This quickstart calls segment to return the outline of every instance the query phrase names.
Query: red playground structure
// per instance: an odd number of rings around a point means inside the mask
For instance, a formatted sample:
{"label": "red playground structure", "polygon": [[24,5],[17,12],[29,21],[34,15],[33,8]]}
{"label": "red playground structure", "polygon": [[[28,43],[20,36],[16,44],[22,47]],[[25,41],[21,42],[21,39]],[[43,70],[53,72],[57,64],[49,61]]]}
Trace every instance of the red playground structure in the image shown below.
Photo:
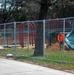
{"label": "red playground structure", "polygon": [[24,45],[24,42],[29,41],[27,42],[31,42],[29,43],[33,46],[34,43],[35,45],[36,33],[36,25],[32,22],[26,21],[28,22],[23,22],[19,25],[18,30],[19,33],[18,36],[19,43],[23,49]]}

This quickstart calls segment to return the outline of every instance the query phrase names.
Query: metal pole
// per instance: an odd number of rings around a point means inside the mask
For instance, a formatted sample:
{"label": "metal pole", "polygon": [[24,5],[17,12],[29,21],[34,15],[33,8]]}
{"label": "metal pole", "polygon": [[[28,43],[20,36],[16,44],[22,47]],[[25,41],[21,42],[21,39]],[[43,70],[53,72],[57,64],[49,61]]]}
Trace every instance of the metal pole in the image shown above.
{"label": "metal pole", "polygon": [[16,22],[14,22],[14,57],[16,54]]}
{"label": "metal pole", "polygon": [[28,57],[29,53],[29,21],[28,23],[28,42],[27,45],[28,43],[27,51],[28,49],[27,55]]}
{"label": "metal pole", "polygon": [[5,56],[6,54],[6,47],[5,49],[6,41],[6,25],[4,23],[4,44]]}
{"label": "metal pole", "polygon": [[[63,60],[65,61],[65,44],[63,42]],[[63,33],[65,36],[65,19],[63,19]],[[62,41],[64,42],[66,41]]]}
{"label": "metal pole", "polygon": [[[63,19],[63,33],[65,36],[65,19]],[[63,43],[63,50],[65,50],[65,45]]]}
{"label": "metal pole", "polygon": [[43,59],[45,59],[45,18],[43,21]]}

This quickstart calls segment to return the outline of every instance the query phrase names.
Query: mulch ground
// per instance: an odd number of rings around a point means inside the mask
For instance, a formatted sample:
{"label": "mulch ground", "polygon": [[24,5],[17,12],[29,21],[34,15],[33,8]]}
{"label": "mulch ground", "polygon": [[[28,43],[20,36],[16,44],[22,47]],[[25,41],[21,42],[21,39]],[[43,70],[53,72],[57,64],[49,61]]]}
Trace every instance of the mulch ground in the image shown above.
{"label": "mulch ground", "polygon": [[[60,51],[60,46],[58,42],[55,42],[57,43],[50,45],[52,46],[47,47],[46,50],[58,51]],[[71,50],[65,43],[64,47],[65,45],[65,50]]]}

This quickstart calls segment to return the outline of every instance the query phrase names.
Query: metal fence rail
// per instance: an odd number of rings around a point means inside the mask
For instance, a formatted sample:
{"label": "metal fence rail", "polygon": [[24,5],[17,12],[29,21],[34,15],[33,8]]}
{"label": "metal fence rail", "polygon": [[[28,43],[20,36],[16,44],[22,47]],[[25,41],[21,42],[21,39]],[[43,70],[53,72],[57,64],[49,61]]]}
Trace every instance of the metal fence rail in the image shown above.
{"label": "metal fence rail", "polygon": [[[36,37],[36,33],[37,27],[35,26],[40,25],[38,24],[42,22],[43,24],[43,36],[42,34],[43,38],[43,59],[44,57],[47,61],[48,60],[63,62],[68,62],[69,58],[68,60],[67,56],[68,58],[70,55],[70,59],[72,59],[74,58],[74,50],[72,50],[68,47],[66,43],[64,43],[64,45],[61,51],[60,52],[60,47],[58,42],[57,37],[60,32],[62,32],[66,35],[65,36],[70,32],[71,32],[72,28],[71,24],[74,20],[74,18],[73,17],[69,18],[65,18],[55,19],[44,20],[30,21],[16,22],[8,23],[0,24],[0,27],[2,27],[0,30],[0,45],[2,48],[0,50],[0,55],[5,55],[10,53],[11,54],[19,56],[25,56],[29,57],[29,56],[33,55],[35,48]],[[74,61],[72,60],[69,61],[69,62],[74,63]],[[73,37],[74,39],[74,36]],[[39,43],[40,45],[40,42]]]}

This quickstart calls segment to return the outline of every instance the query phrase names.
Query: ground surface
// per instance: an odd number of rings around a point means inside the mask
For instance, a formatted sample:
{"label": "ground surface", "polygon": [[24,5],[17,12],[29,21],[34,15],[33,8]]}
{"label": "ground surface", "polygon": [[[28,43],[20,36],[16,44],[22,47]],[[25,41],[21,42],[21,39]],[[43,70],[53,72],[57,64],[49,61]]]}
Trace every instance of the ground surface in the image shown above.
{"label": "ground surface", "polygon": [[[74,69],[71,70],[60,67],[57,67],[50,64],[50,65],[43,64],[37,63],[33,63],[28,61],[28,63],[36,64],[39,65],[47,67],[51,68],[50,67],[52,68],[61,70],[69,72],[74,73]],[[59,43],[58,42],[54,44],[53,45],[48,47],[47,50],[57,51],[60,50]],[[34,48],[34,44],[33,46],[31,45],[28,47],[33,48]],[[70,50],[67,46],[66,49],[66,50]],[[24,48],[28,48],[26,47],[28,46],[24,47]],[[17,47],[20,48],[22,47]],[[25,60],[24,61],[25,63]]]}
{"label": "ground surface", "polygon": [[[58,42],[54,43],[56,44],[53,44],[45,49],[49,50],[53,50],[54,51],[55,50],[56,51],[60,50],[60,46]],[[72,50],[65,44],[64,48],[65,46],[65,50]]]}
{"label": "ground surface", "polygon": [[38,65],[30,64],[23,62],[25,63],[21,62],[20,62],[13,60],[4,59],[0,58],[0,75],[74,75],[74,74],[62,71],[48,68],[39,66]]}

